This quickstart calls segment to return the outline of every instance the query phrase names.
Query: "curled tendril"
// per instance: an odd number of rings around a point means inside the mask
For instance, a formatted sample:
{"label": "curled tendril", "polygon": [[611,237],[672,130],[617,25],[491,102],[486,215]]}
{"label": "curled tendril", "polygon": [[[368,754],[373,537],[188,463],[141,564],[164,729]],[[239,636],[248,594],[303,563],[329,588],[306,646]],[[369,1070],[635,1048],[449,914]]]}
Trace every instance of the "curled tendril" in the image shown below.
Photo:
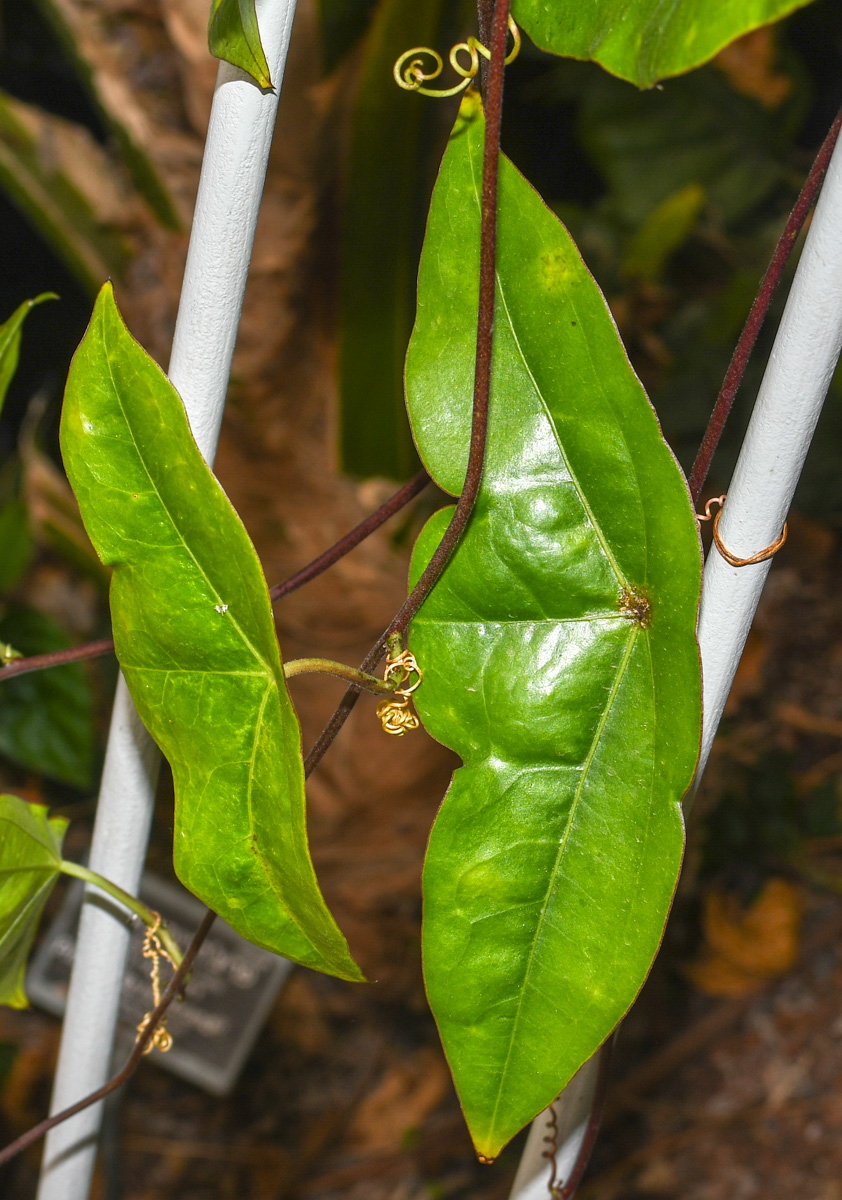
{"label": "curled tendril", "polygon": [[[490,61],[490,51],[473,36],[451,48],[448,58],[451,67],[461,78],[461,82],[448,89],[425,88],[424,84],[438,78],[444,69],[444,63],[440,54],[432,48],[416,47],[404,52],[394,65],[393,74],[396,82],[402,89],[433,97],[444,98],[455,95],[468,87],[478,74],[480,56]],[[505,60],[505,64],[511,63],[518,55],[521,45],[520,31],[510,15],[507,23],[513,40],[513,47]],[[427,56],[432,62],[432,69],[425,70],[424,60],[421,56]],[[468,66],[459,61],[460,54],[468,54]]]}

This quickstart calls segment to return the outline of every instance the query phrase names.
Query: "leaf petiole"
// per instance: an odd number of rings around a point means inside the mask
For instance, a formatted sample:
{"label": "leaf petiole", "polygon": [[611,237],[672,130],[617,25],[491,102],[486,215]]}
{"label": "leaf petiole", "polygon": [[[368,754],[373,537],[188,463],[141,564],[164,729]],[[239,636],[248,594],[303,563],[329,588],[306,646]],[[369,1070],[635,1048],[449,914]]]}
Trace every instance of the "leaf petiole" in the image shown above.
{"label": "leaf petiole", "polygon": [[58,868],[63,874],[77,878],[94,885],[122,904],[141,919],[148,928],[152,929],[156,927],[156,933],[165,950],[177,967],[182,963],[183,954],[159,915],[137,898],[96,872],[79,864],[62,859]]}
{"label": "leaf petiole", "polygon": [[398,679],[386,681],[354,667],[322,658],[302,658],[286,662],[283,668],[286,679],[305,673],[325,673],[333,675],[359,687],[379,695],[392,694],[398,685]]}

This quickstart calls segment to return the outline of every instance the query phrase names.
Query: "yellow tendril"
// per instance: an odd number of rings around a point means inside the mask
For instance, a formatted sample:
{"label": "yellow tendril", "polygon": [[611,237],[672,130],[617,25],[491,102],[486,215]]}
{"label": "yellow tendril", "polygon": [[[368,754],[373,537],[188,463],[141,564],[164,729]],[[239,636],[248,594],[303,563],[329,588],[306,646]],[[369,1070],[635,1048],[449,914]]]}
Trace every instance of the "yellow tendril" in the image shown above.
{"label": "yellow tendril", "polygon": [[[163,945],[158,935],[158,930],[161,924],[161,915],[156,913],[155,923],[146,929],[142,951],[143,957],[152,960],[151,978],[153,997],[153,1010],[145,1014],[137,1029],[139,1038],[144,1031],[154,1010],[159,1006],[161,998],[160,979],[160,958],[165,957],[175,970],[176,964]],[[157,1025],[150,1041],[144,1049],[144,1054],[149,1054],[154,1047],[165,1053],[172,1047],[172,1036],[166,1028],[166,1014]]]}
{"label": "yellow tendril", "polygon": [[[422,682],[422,674],[412,653],[407,649],[398,655],[387,659],[384,675],[384,679],[388,682],[396,675],[401,674],[400,683],[393,696],[381,701],[376,710],[384,731],[390,735],[400,736],[419,727],[420,723],[410,704],[410,696]],[[413,674],[418,678],[410,685],[409,680]]]}
{"label": "yellow tendril", "polygon": [[[466,42],[459,43],[451,48],[448,57],[451,67],[461,78],[461,82],[448,89],[435,89],[422,86],[427,82],[437,79],[443,71],[444,63],[440,54],[432,48],[416,47],[404,52],[394,65],[393,75],[398,86],[405,90],[417,92],[422,95],[443,98],[455,95],[468,87],[478,74],[480,55],[490,61],[490,51],[471,35]],[[521,34],[514,20],[509,15],[508,24],[513,41],[512,49],[504,62],[508,65],[517,57],[521,46]],[[427,56],[432,62],[432,69],[425,70],[424,59],[416,56]],[[468,54],[468,66],[459,61],[460,54]]]}

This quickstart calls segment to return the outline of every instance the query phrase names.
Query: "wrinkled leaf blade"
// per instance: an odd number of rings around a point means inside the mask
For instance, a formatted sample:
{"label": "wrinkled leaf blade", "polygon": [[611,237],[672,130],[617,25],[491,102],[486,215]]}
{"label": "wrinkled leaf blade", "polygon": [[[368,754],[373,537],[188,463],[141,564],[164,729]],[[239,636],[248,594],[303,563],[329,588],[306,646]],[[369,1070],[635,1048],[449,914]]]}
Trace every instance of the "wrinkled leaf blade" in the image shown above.
{"label": "wrinkled leaf blade", "polygon": [[255,9],[255,0],[213,0],[209,20],[208,33],[209,47],[211,54],[244,70],[263,88],[273,87],[262,44]]}
{"label": "wrinkled leaf blade", "polygon": [[[94,702],[85,667],[80,662],[4,679],[0,668],[0,752],[20,765],[81,789],[90,788],[96,747]],[[65,632],[48,617],[32,609],[13,606],[0,622],[0,640],[26,656],[68,649],[72,644]]]}
{"label": "wrinkled leaf blade", "polygon": [[176,801],[174,852],[176,872],[183,883],[250,941],[316,969],[350,979],[362,978],[318,890],[307,841],[300,728],[286,688],[266,583],[249,536],[193,441],[180,398],[162,372],[127,332],[107,285],[98,298],[90,326],[71,366],[62,417],[61,442],[66,468],[91,539],[104,562],[115,567],[111,587],[112,624],[118,658],[140,715],[172,766]]}
{"label": "wrinkled leaf blade", "polygon": [[722,0],[714,5],[707,0],[678,0],[666,7],[660,0],[592,0],[587,4],[571,3],[567,0],[514,0],[513,13],[518,22],[540,48],[555,54],[596,61],[612,73],[641,87],[650,87],[660,79],[688,71],[713,57],[719,50],[742,35],[762,25],[771,23],[806,5],[810,0]]}
{"label": "wrinkled leaf blade", "polygon": [[[425,676],[416,701],[428,730],[463,757],[433,828],[424,869],[424,968],[428,993],[477,1151],[489,1158],[554,1098],[611,1031],[637,994],[658,948],[684,849],[680,801],[693,776],[700,733],[700,669],[694,632],[702,566],[697,530],[684,481],[627,358],[603,299],[563,226],[506,159],[501,157],[497,307],[489,436],[482,487],[470,527],[442,577],[411,626],[410,642]],[[407,398],[419,452],[437,483],[455,495],[462,487],[467,456],[475,351],[483,123],[474,110],[454,130],[433,200],[419,279],[418,317],[407,361]],[[448,524],[448,510],[432,517],[416,544],[411,575],[416,580]]]}
{"label": "wrinkled leaf blade", "polygon": [[68,822],[62,818],[49,818],[46,806],[27,803],[16,796],[2,795],[0,799],[0,1003],[16,1008],[25,1008],[28,1003],[24,988],[26,964],[43,908],[58,877],[61,860],[61,845]]}
{"label": "wrinkled leaf blade", "polygon": [[8,319],[0,327],[0,413],[2,410],[8,389],[18,365],[23,324],[31,309],[46,300],[58,298],[52,293],[43,293],[37,297],[23,302]]}

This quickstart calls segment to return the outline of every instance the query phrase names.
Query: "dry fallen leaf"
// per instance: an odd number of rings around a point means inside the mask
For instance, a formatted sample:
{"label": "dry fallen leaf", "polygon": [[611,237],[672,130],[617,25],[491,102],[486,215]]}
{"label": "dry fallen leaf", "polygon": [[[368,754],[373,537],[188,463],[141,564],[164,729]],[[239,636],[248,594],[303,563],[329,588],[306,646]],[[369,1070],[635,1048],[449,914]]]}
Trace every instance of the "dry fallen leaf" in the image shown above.
{"label": "dry fallen leaf", "polygon": [[704,897],[703,926],[705,944],[699,958],[685,968],[687,976],[699,990],[713,996],[738,997],[760,989],[766,982],[791,970],[797,961],[802,907],[799,890],[785,879],[773,878],[768,881],[755,901],[745,910],[736,896],[713,888]]}
{"label": "dry fallen leaf", "polygon": [[765,26],[750,32],[729,45],[716,56],[713,63],[727,78],[736,90],[759,101],[765,107],[771,109],[778,107],[793,89],[793,80],[778,68],[779,54],[773,27]]}

